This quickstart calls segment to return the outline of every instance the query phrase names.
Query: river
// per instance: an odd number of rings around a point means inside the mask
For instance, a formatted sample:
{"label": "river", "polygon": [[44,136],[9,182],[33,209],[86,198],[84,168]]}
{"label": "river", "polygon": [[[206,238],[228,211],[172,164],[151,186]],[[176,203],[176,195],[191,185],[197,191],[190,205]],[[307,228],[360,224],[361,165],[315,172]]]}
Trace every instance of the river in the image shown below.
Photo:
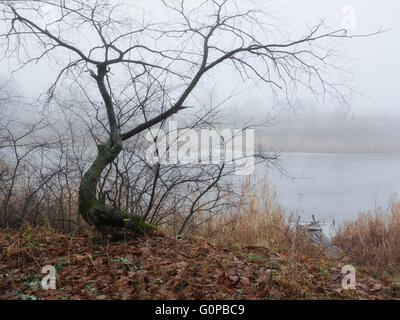
{"label": "river", "polygon": [[282,153],[278,163],[288,172],[289,177],[272,168],[268,169],[263,166],[256,166],[255,172],[257,177],[267,175],[270,187],[276,190],[278,201],[288,215],[292,212],[301,217],[301,220],[310,220],[312,215],[329,224],[333,219],[338,222],[348,219],[355,219],[359,211],[372,210],[379,206],[387,208],[391,199],[396,199],[400,189],[400,154],[341,154],[327,153],[323,154],[315,153]]}

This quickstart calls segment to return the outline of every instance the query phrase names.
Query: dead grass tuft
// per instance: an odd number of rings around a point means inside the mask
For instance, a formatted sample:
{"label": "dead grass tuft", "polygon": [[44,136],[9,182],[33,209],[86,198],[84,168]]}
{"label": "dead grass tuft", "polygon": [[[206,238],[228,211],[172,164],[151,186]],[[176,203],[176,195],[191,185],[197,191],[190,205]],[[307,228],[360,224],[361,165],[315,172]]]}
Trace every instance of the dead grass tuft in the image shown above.
{"label": "dead grass tuft", "polygon": [[343,248],[350,260],[360,265],[367,266],[374,269],[376,272],[381,274],[386,273],[400,275],[400,203],[392,202],[388,210],[384,210],[379,208],[374,212],[360,212],[357,219],[353,221],[347,221],[339,226],[334,240],[337,245]]}

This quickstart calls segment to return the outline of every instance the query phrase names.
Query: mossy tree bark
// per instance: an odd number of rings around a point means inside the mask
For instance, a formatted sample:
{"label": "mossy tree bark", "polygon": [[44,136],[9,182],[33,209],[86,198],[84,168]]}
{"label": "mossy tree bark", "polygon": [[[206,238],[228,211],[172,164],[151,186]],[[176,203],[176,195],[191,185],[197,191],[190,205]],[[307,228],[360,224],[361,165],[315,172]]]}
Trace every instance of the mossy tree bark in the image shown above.
{"label": "mossy tree bark", "polygon": [[134,215],[106,206],[105,203],[97,199],[96,193],[98,184],[101,178],[102,171],[118,156],[122,149],[122,144],[114,145],[109,141],[104,144],[98,146],[98,153],[96,158],[91,166],[82,178],[80,185],[78,206],[79,204],[79,211],[85,221],[94,226],[99,230],[103,232],[110,233],[110,227],[113,228],[125,229],[136,235],[144,234],[156,229],[155,227],[149,224],[145,223],[143,219],[138,215]]}
{"label": "mossy tree bark", "polygon": [[93,163],[83,177],[80,184],[78,204],[80,213],[86,222],[103,232],[110,233],[110,229],[119,229],[123,228],[132,232],[136,235],[147,233],[157,229],[155,227],[146,223],[140,216],[126,213],[115,208],[111,208],[97,198],[97,187],[100,181],[103,170],[117,158],[122,149],[122,140],[118,129],[111,98],[105,86],[104,81],[107,72],[105,65],[98,65],[98,75],[92,75],[96,80],[101,94],[105,103],[110,127],[110,139],[105,143],[97,146],[97,156]]}

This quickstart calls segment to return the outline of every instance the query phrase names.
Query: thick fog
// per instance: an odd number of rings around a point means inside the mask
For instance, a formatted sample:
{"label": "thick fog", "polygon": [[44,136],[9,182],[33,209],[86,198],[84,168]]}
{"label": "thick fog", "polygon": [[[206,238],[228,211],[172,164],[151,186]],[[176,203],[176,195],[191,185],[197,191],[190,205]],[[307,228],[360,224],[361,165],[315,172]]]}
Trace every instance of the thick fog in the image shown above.
{"label": "thick fog", "polygon": [[[400,10],[400,2],[393,0],[382,2],[377,0],[331,1],[305,0],[301,1],[278,0],[280,1],[254,1],[255,6],[271,13],[271,24],[281,31],[284,37],[294,38],[307,32],[310,27],[323,20],[328,31],[347,27],[352,34],[367,34],[382,30],[386,31],[370,37],[341,40],[337,45],[339,65],[343,68],[343,78],[337,75],[336,83],[346,82],[354,91],[346,106],[340,105],[335,99],[315,100],[308,92],[298,91],[298,103],[290,108],[277,104],[271,97],[270,89],[262,85],[255,86],[251,81],[245,82],[231,69],[223,67],[215,77],[207,79],[208,87],[195,98],[203,104],[207,104],[211,88],[213,89],[214,101],[222,100],[231,95],[224,112],[225,121],[238,124],[244,121],[252,121],[266,126],[258,136],[259,140],[274,148],[283,142],[284,150],[298,150],[289,141],[292,135],[298,139],[308,139],[311,144],[318,145],[324,136],[330,144],[351,137],[351,145],[358,145],[357,150],[375,151],[372,145],[376,145],[376,151],[398,151],[398,136],[395,124],[397,116],[400,116],[400,97],[398,93],[398,76],[400,69],[398,54],[400,50],[400,22],[397,15]],[[34,97],[46,91],[56,76],[57,68],[44,60],[40,63],[31,65],[15,73],[16,63],[11,60],[3,60],[0,64],[1,68],[0,72],[2,79],[12,78],[16,90],[26,96]],[[137,2],[137,7],[144,6],[148,14],[162,21],[164,12],[157,9],[155,2]],[[265,137],[271,133],[273,142],[265,142]],[[314,151],[312,147],[303,145],[304,151]],[[286,135],[284,139],[279,136],[283,130]],[[337,147],[343,151],[352,147]]]}
{"label": "thick fog", "polygon": [[[373,114],[399,114],[400,97],[397,93],[398,85],[398,76],[400,69],[400,62],[397,55],[400,50],[400,23],[398,16],[400,9],[400,2],[393,0],[381,1],[375,0],[331,1],[309,0],[296,1],[290,0],[280,0],[278,1],[254,1],[255,6],[271,12],[271,24],[277,25],[289,35],[299,35],[323,19],[327,28],[340,29],[346,21],[346,14],[354,15],[355,21],[349,25],[349,32],[356,33],[371,33],[381,29],[391,29],[384,33],[370,38],[352,39],[341,41],[339,50],[348,58],[345,68],[353,73],[352,86],[359,94],[355,96],[351,106],[354,113]],[[12,75],[25,94],[45,91],[55,74],[44,62]],[[239,95],[237,104],[251,98],[253,103],[257,99],[262,100],[269,93],[252,86]],[[239,78],[224,74],[224,86],[230,89],[234,88],[240,82]],[[16,67],[10,62],[2,61],[0,73],[5,77],[10,76],[10,72]],[[254,109],[272,107],[259,102],[261,106],[253,105]],[[151,3],[143,2],[144,7],[148,9]],[[336,107],[333,103],[323,109]],[[159,14],[155,7],[152,15]],[[349,13],[349,7],[355,9]],[[224,90],[220,89],[222,95]]]}

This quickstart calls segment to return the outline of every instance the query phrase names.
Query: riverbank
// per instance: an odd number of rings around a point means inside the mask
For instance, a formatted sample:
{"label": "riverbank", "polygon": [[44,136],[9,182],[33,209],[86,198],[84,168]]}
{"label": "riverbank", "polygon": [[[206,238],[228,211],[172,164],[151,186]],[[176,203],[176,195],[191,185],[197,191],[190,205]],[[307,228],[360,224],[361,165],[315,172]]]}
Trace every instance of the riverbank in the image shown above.
{"label": "riverbank", "polygon": [[[235,299],[385,299],[400,298],[400,285],[393,279],[376,280],[370,272],[362,268],[356,268],[356,289],[343,290],[341,285],[343,276],[341,272],[345,262],[298,253],[289,248],[279,250],[266,246],[236,245],[222,245],[206,239],[190,238],[177,239],[161,235],[150,238],[144,238],[116,243],[93,243],[91,234],[76,236],[65,235],[48,228],[28,228],[20,231],[0,230],[1,257],[0,274],[0,299],[54,299],[65,300],[96,299]],[[45,265],[55,266],[56,274],[56,290],[45,290],[39,287],[44,275],[40,272]]]}

